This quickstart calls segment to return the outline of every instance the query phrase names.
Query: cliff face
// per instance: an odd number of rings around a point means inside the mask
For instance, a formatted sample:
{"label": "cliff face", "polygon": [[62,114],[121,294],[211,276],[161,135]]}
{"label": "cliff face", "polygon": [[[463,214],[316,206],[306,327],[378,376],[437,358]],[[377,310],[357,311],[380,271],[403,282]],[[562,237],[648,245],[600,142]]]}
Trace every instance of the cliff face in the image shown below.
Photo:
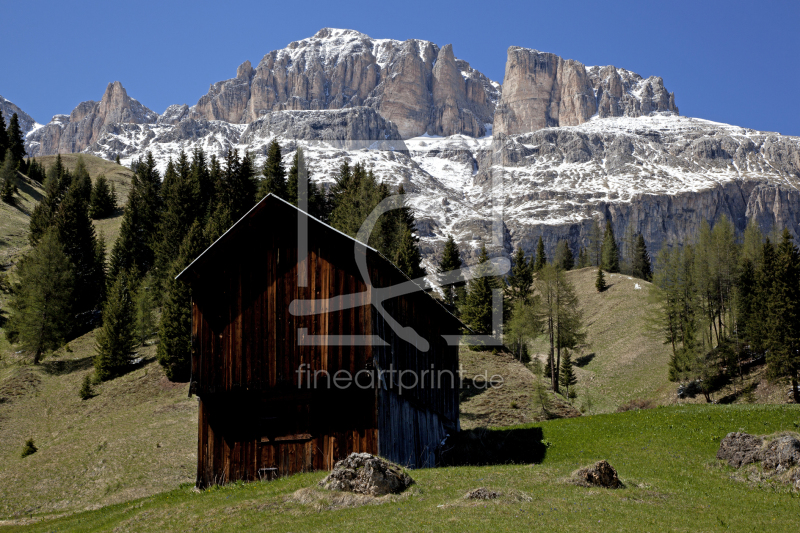
{"label": "cliff face", "polygon": [[679,113],[673,94],[667,93],[661,78],[653,77],[644,80],[637,74],[611,66],[586,68],[583,64],[573,60],[565,60],[556,55],[518,47],[509,47],[502,96],[495,112],[494,132],[511,135],[535,131],[544,127],[580,125],[596,113],[603,118],[620,116],[637,117],[656,111],[669,111]]}
{"label": "cliff face", "polygon": [[34,128],[37,124],[35,120],[16,105],[10,101],[1,96],[0,97],[0,110],[2,111],[4,122],[0,127],[7,128],[12,117],[15,112],[18,116],[18,121],[22,132],[26,134]]}
{"label": "cliff face", "polygon": [[86,148],[108,129],[113,129],[122,124],[147,124],[156,122],[158,115],[134,99],[130,98],[120,82],[117,81],[109,84],[100,102],[90,101],[82,102],[68,115],[56,115],[50,123],[31,133],[27,139],[27,152],[32,156],[80,152]]}
{"label": "cliff face", "polygon": [[398,41],[386,39],[373,39],[356,31],[325,28],[313,37],[290,43],[286,48],[268,53],[254,69],[248,61],[238,67],[236,78],[214,84],[192,109],[192,117],[236,123],[250,123],[271,112],[290,110],[318,110],[368,106],[396,124],[401,135],[406,138],[426,133],[440,135],[464,134],[472,136],[486,135],[485,125],[492,123],[495,103],[499,96],[499,86],[454,56],[451,44],[441,48],[431,42],[419,40]]}

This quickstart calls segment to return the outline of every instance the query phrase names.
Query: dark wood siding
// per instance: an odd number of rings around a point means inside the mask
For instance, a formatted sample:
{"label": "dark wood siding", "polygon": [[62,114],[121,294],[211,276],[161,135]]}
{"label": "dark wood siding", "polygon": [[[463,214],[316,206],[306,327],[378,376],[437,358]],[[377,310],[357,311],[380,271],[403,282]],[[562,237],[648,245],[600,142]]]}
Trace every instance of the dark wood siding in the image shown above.
{"label": "dark wood siding", "polygon": [[[447,431],[454,431],[458,417],[457,347],[448,347],[441,335],[458,333],[460,323],[421,290],[382,302],[386,312],[405,327],[412,327],[431,344],[428,352],[399,338],[372,304],[373,287],[386,287],[408,281],[393,265],[377,254],[313,219],[309,219],[309,253],[304,265],[297,265],[297,210],[269,196],[180,276],[193,287],[192,390],[201,397],[198,457],[198,485],[331,468],[334,462],[357,450],[382,455],[412,467],[433,466],[432,451]],[[384,390],[339,389],[322,385],[322,375],[314,388],[297,373],[303,364],[305,372],[334,374],[339,370],[371,372],[375,382],[378,370],[392,368],[419,372],[438,368],[455,374],[442,388],[419,385],[407,390],[388,384]],[[289,310],[293,300],[324,301],[341,296],[348,308],[295,317]],[[357,335],[378,335],[386,341],[386,346],[350,346],[348,340]],[[337,336],[341,341],[307,345],[298,336],[303,328],[312,336]],[[371,286],[361,278],[355,256],[366,260]],[[299,286],[297,276],[299,266],[307,271],[307,287]]]}

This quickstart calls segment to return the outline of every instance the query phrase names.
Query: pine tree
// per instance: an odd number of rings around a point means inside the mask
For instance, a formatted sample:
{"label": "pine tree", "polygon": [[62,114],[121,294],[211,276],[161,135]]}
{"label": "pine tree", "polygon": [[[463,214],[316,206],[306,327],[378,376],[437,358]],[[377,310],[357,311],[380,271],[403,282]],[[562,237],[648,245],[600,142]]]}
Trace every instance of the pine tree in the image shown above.
{"label": "pine tree", "polygon": [[[268,145],[267,158],[264,167],[262,171],[263,177],[259,187],[258,194],[259,199],[271,193],[290,202],[287,192],[286,173],[282,160],[281,148],[276,139]],[[296,199],[296,187],[295,189],[295,201]]]}
{"label": "pine tree", "polygon": [[131,362],[133,352],[138,343],[136,339],[135,324],[134,284],[133,275],[127,271],[121,271],[117,275],[109,293],[103,312],[103,326],[97,331],[94,364],[97,377],[103,381],[111,379],[124,372]]}
{"label": "pine tree", "polygon": [[4,162],[4,158],[6,157],[6,152],[9,148],[8,135],[6,130],[5,121],[3,114],[1,109],[0,111],[0,163]]}
{"label": "pine tree", "polygon": [[620,273],[619,256],[619,251],[611,223],[607,220],[606,225],[605,233],[602,245],[602,250],[601,254],[602,258],[602,269],[611,273]]}
{"label": "pine tree", "polygon": [[41,356],[44,352],[58,348],[72,326],[71,313],[74,280],[72,267],[67,256],[64,252],[55,232],[51,231],[44,235],[37,246],[18,263],[17,274],[20,283],[15,287],[11,303],[11,313],[8,330],[12,331],[24,349],[32,354],[34,364],[38,364]]}
{"label": "pine tree", "polygon": [[89,204],[91,200],[92,190],[92,182],[84,161],[82,155],[79,155],[77,159],[76,166],[72,173],[72,182],[69,186],[75,190],[87,204]]}
{"label": "pine tree", "polygon": [[205,153],[201,148],[198,147],[193,150],[190,172],[191,187],[196,198],[198,218],[202,218],[202,223],[206,222],[207,218],[210,214],[211,207],[216,193],[216,183],[209,170]]}
{"label": "pine tree", "polygon": [[41,164],[39,164],[34,158],[29,161],[28,170],[27,174],[30,179],[39,183],[43,184],[46,178],[45,172]]}
{"label": "pine tree", "polygon": [[648,281],[652,281],[652,274],[650,258],[646,248],[646,245],[642,234],[638,234],[635,243],[632,261],[632,276]]}
{"label": "pine tree", "polygon": [[35,207],[31,216],[29,223],[29,242],[32,246],[36,246],[44,234],[52,228],[54,218],[58,210],[58,207],[61,201],[59,185],[59,179],[51,174],[50,173],[46,179],[44,184],[45,194]]}
{"label": "pine tree", "polygon": [[477,267],[478,275],[469,282],[465,301],[461,311],[461,315],[464,323],[477,333],[493,335],[493,297],[492,290],[500,288],[496,278],[493,274],[491,264],[485,246],[482,246]]}
{"label": "pine tree", "polygon": [[75,278],[73,312],[79,319],[79,326],[89,326],[91,319],[91,312],[100,308],[102,301],[104,280],[102,265],[97,263],[97,241],[94,228],[88,213],[88,208],[80,188],[73,185],[60,205],[54,221],[58,237],[65,253],[74,267]]}
{"label": "pine tree", "polygon": [[603,292],[607,289],[607,285],[605,279],[602,268],[598,266],[598,271],[595,285],[598,292]]}
{"label": "pine tree", "polygon": [[179,254],[173,264],[166,288],[165,299],[159,329],[158,361],[164,367],[168,378],[173,381],[184,381],[189,380],[191,369],[191,288],[186,284],[174,278],[201,253],[206,245],[200,225],[196,222],[190,229],[180,248]]}
{"label": "pine tree", "polygon": [[111,286],[120,272],[132,269],[135,265],[140,273],[145,274],[153,267],[162,211],[161,180],[151,153],[148,152],[145,162],[137,162],[134,166],[136,170],[132,180],[131,187],[124,213],[119,235],[112,248],[108,271],[108,281]]}
{"label": "pine tree", "polygon": [[293,158],[293,162],[288,174],[286,200],[304,210],[312,216],[321,219],[325,218],[325,195],[311,180],[309,171],[305,161],[303,149],[298,147]]}
{"label": "pine tree", "polygon": [[570,387],[577,383],[577,378],[576,378],[571,360],[571,356],[569,350],[565,350],[563,358],[561,362],[560,381],[560,386],[566,389],[566,396],[570,398]]}
{"label": "pine tree", "polygon": [[555,265],[559,268],[565,271],[568,271],[572,269],[574,265],[574,256],[567,240],[562,240],[557,243],[554,261]]}
{"label": "pine tree", "polygon": [[112,193],[107,180],[104,174],[100,174],[97,178],[91,192],[90,203],[90,212],[92,220],[103,219],[112,216],[117,207],[115,198],[112,198]]}
{"label": "pine tree", "polygon": [[766,343],[768,350],[766,359],[770,375],[774,379],[788,379],[791,383],[795,401],[800,403],[800,389],[798,389],[798,380],[800,376],[800,281],[800,253],[794,244],[788,229],[784,228],[779,246],[776,251],[774,264],[775,268],[772,274],[772,286],[766,302],[767,313],[765,323],[767,332]]}
{"label": "pine tree", "polygon": [[[421,260],[421,256],[417,240],[407,227],[403,233],[395,259],[396,266],[406,275],[413,280],[424,277],[426,274],[424,269],[420,266]],[[425,283],[421,280],[418,284]]]}
{"label": "pine tree", "polygon": [[24,136],[19,124],[18,114],[14,113],[11,118],[7,131],[7,145],[16,164],[23,161],[26,154],[24,143]]}
{"label": "pine tree", "polygon": [[189,166],[182,151],[177,168],[170,159],[166,170],[162,188],[164,200],[164,210],[162,214],[159,235],[159,240],[155,248],[155,263],[153,285],[156,301],[160,301],[161,289],[166,282],[166,278],[169,274],[171,264],[178,255],[180,245],[194,222],[198,211],[196,193],[190,174]]}
{"label": "pine tree", "polygon": [[542,237],[540,235],[537,245],[535,262],[533,268],[534,272],[540,272],[544,267],[547,263],[543,241]]}
{"label": "pine tree", "polygon": [[[459,248],[452,235],[448,234],[447,240],[445,243],[439,268],[439,273],[443,273],[462,269],[462,264]],[[463,287],[467,284],[463,279],[463,275],[459,274],[459,281],[452,284],[447,284],[442,286],[446,303],[451,310],[455,310],[457,306],[463,299],[464,294]]]}
{"label": "pine tree", "polygon": [[116,154],[115,158],[114,160],[116,164],[121,165],[121,162],[119,154]]}
{"label": "pine tree", "polygon": [[513,263],[512,268],[507,280],[508,290],[509,296],[513,302],[520,301],[528,301],[531,295],[531,291],[533,280],[533,276],[532,265],[526,258],[522,248],[518,247],[513,258]]}
{"label": "pine tree", "polygon": [[92,385],[92,380],[90,375],[86,374],[82,382],[82,386],[79,390],[79,397],[84,401],[89,399],[93,397],[94,393]]}
{"label": "pine tree", "polygon": [[10,205],[15,204],[15,194],[17,191],[16,163],[13,158],[11,150],[6,150],[6,155],[0,168],[0,200]]}

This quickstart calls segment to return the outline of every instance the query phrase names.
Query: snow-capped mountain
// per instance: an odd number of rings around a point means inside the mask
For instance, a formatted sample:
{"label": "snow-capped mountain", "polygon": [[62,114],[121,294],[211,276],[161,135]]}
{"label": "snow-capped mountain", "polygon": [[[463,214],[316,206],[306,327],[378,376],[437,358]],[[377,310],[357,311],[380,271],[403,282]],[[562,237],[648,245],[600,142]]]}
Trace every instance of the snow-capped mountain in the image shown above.
{"label": "snow-capped mountain", "polygon": [[516,47],[509,48],[503,87],[454,57],[451,45],[440,47],[430,41],[375,39],[351,30],[322,29],[316,35],[267,54],[254,69],[248,61],[238,67],[236,78],[216,83],[194,106],[173,105],[159,116],[128,96],[118,82],[110,84],[101,101],[81,103],[69,117],[62,115],[27,136],[31,155],[77,150],[128,163],[150,150],[163,170],[169,158],[198,147],[222,157],[229,148],[252,151],[262,163],[270,140],[280,140],[287,163],[297,146],[304,146],[314,180],[329,184],[344,158],[372,166],[379,178],[412,192],[424,254],[433,260],[449,232],[458,240],[469,263],[483,243],[496,255],[510,253],[517,245],[531,251],[541,234],[549,253],[561,237],[569,240],[575,250],[586,243],[592,216],[612,221],[619,237],[629,224],[643,234],[651,251],[668,241],[692,236],[702,220],[713,221],[724,212],[742,230],[747,217],[755,217],[766,231],[774,224],[789,227],[797,236],[800,174],[800,139],[679,116],[675,100],[659,77],[646,78],[615,66],[591,67],[544,52]]}

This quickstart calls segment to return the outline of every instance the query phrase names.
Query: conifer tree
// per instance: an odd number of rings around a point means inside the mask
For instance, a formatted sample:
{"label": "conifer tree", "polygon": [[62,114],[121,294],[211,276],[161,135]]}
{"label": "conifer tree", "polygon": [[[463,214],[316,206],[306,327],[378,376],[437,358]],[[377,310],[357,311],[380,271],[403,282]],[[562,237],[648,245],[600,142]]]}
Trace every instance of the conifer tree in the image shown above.
{"label": "conifer tree", "polygon": [[72,173],[72,182],[69,186],[75,190],[87,204],[91,202],[92,188],[92,182],[84,161],[82,155],[79,155],[77,159],[76,166]]}
{"label": "conifer tree", "polygon": [[607,286],[603,272],[602,267],[598,267],[598,271],[595,284],[596,288],[598,292],[604,292],[607,288]]}
{"label": "conifer tree", "polygon": [[606,225],[605,234],[603,239],[601,257],[602,255],[602,269],[611,273],[620,273],[619,256],[619,251],[612,227],[610,221],[606,221]]}
{"label": "conifer tree", "polygon": [[16,163],[10,150],[6,150],[6,155],[0,168],[0,200],[8,204],[13,205],[15,201],[15,195],[17,191],[17,176]]}
{"label": "conifer tree", "polygon": [[11,118],[7,131],[7,146],[10,151],[15,163],[19,163],[23,162],[26,152],[24,144],[24,136],[19,123],[17,113],[14,113]]}
{"label": "conifer tree", "polygon": [[742,257],[748,259],[752,262],[755,269],[759,268],[761,264],[763,252],[764,236],[755,218],[753,216],[749,221],[745,230],[741,253]]}
{"label": "conifer tree", "polygon": [[650,258],[646,248],[646,244],[642,234],[638,234],[635,241],[632,262],[632,276],[648,281],[652,281],[652,274]]}
{"label": "conifer tree", "polygon": [[133,275],[127,271],[120,271],[116,277],[109,291],[109,295],[103,310],[103,324],[97,333],[96,340],[94,366],[98,379],[105,381],[120,375],[131,363],[134,350],[137,345],[135,326],[135,306],[133,298],[135,293]]}
{"label": "conifer tree", "polygon": [[528,301],[531,295],[531,291],[533,280],[533,276],[532,265],[527,259],[522,248],[518,247],[513,258],[511,271],[508,276],[507,283],[508,293],[513,303],[520,300]]}
{"label": "conifer tree", "polygon": [[215,182],[210,173],[205,153],[201,148],[197,147],[192,153],[192,160],[190,168],[190,177],[191,185],[197,204],[197,215],[204,224],[210,213],[210,208],[216,194]]}
{"label": "conifer tree", "polygon": [[540,235],[537,245],[535,262],[533,268],[534,272],[540,272],[544,267],[547,263],[543,241],[542,237]]}
{"label": "conifer tree", "polygon": [[[448,238],[444,246],[441,262],[439,266],[439,273],[449,272],[461,269],[462,263],[458,246],[451,234],[448,234]],[[463,275],[459,275],[459,281],[455,283],[442,286],[445,302],[451,309],[455,310],[458,304],[463,301],[464,293],[463,287],[467,284],[463,279]]]}
{"label": "conifer tree", "polygon": [[8,136],[6,129],[5,120],[3,116],[2,110],[0,110],[0,163],[4,162],[4,158],[6,157],[6,152],[9,148]]}
{"label": "conifer tree", "polygon": [[310,176],[302,148],[298,147],[293,158],[293,162],[288,174],[286,198],[285,199],[294,205],[300,207],[305,206],[304,208],[310,215],[322,220],[325,216],[325,195],[311,180]]}
{"label": "conifer tree", "polygon": [[794,244],[788,229],[784,228],[774,261],[775,269],[772,273],[772,286],[766,301],[767,313],[765,323],[767,334],[766,344],[768,350],[766,359],[770,375],[775,379],[788,379],[791,383],[795,402],[800,403],[800,389],[798,389],[798,381],[800,377],[800,280],[800,253]]}
{"label": "conifer tree", "polygon": [[410,229],[406,228],[403,233],[395,259],[395,263],[398,268],[412,280],[416,280],[426,275],[425,270],[420,266],[421,260],[421,256],[418,244],[418,240],[412,234]]}
{"label": "conifer tree", "polygon": [[28,170],[27,174],[30,179],[42,184],[44,183],[46,176],[45,172],[41,164],[38,163],[35,158],[34,158],[29,161]]}
{"label": "conifer tree", "polygon": [[579,253],[578,264],[578,268],[585,268],[591,266],[592,263],[588,251],[585,247],[581,247]]}
{"label": "conifer tree", "polygon": [[35,207],[31,216],[29,223],[29,242],[32,246],[36,246],[44,234],[51,229],[56,214],[61,200],[60,195],[59,182],[58,178],[54,177],[51,172],[46,179],[44,184],[45,194]]}
{"label": "conifer tree", "polygon": [[197,208],[197,201],[188,163],[182,151],[177,168],[170,159],[166,170],[162,187],[164,203],[158,242],[155,248],[155,262],[153,286],[156,301],[160,301],[161,290],[169,273],[171,264],[177,257],[180,245],[196,218]]}
{"label": "conifer tree", "polygon": [[173,381],[185,381],[189,379],[191,370],[191,288],[186,284],[174,278],[202,252],[206,245],[200,225],[196,222],[190,229],[181,246],[168,280],[159,330],[158,361],[164,367],[168,378]]}
{"label": "conifer tree", "polygon": [[148,152],[145,161],[131,165],[136,168],[122,221],[119,235],[112,248],[108,271],[108,285],[112,285],[119,272],[132,269],[135,265],[140,273],[148,273],[153,266],[162,209],[161,182],[152,154]]}
{"label": "conifer tree", "polygon": [[501,288],[499,281],[493,273],[492,268],[485,246],[482,246],[477,267],[478,277],[473,278],[468,285],[464,304],[461,311],[461,315],[465,324],[475,331],[481,334],[494,334],[493,327],[493,308],[494,304],[492,290]]}
{"label": "conifer tree", "polygon": [[[282,161],[281,148],[277,141],[273,139],[268,146],[267,157],[264,167],[262,171],[263,177],[260,184],[258,194],[259,199],[271,193],[283,199],[288,200],[287,192],[286,173],[285,168]],[[295,199],[296,197],[296,188],[295,190]]]}
{"label": "conifer tree", "polygon": [[567,240],[562,240],[557,243],[554,261],[555,265],[559,268],[565,271],[568,271],[572,269],[574,265],[574,256]]}
{"label": "conifer tree", "polygon": [[87,203],[84,198],[84,191],[74,182],[60,206],[54,221],[57,235],[65,253],[74,267],[75,277],[73,311],[76,317],[84,315],[79,321],[81,326],[87,326],[91,317],[90,312],[100,308],[102,300],[104,280],[102,265],[97,263],[97,241],[94,227],[89,216]]}
{"label": "conifer tree", "polygon": [[38,364],[41,356],[44,352],[58,348],[72,326],[71,313],[74,280],[72,267],[54,231],[45,234],[34,249],[19,262],[17,272],[19,282],[14,291],[11,303],[11,314],[7,330],[12,331],[24,349],[32,354],[34,364]]}
{"label": "conifer tree", "polygon": [[79,390],[79,397],[84,401],[89,399],[93,397],[94,393],[92,385],[92,380],[90,375],[86,374],[82,382],[82,386]]}
{"label": "conifer tree", "polygon": [[566,391],[566,396],[570,397],[570,387],[576,384],[577,380],[574,371],[569,350],[565,350],[563,358],[561,362],[560,380],[560,384]]}
{"label": "conifer tree", "polygon": [[91,218],[96,220],[106,218],[111,216],[117,208],[116,201],[112,196],[112,192],[109,186],[108,181],[104,174],[100,174],[97,178],[91,192],[90,203],[90,210]]}

